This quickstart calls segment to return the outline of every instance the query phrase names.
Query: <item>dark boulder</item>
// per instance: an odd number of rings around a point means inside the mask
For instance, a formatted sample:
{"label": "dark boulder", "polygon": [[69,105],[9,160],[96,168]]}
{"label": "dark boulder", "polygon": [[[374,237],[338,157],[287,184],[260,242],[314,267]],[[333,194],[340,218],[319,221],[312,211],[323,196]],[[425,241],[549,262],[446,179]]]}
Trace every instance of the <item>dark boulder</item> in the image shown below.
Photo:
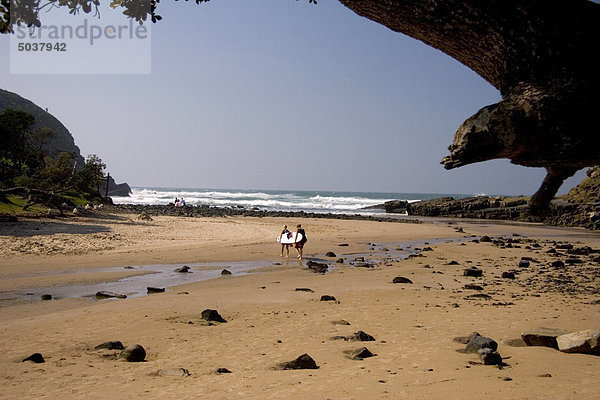
{"label": "dark boulder", "polygon": [[330,251],[331,252],[328,252],[324,255],[327,257],[336,257],[336,254],[335,253]]}
{"label": "dark boulder", "polygon": [[375,356],[375,354],[374,354],[365,347],[363,347],[358,349],[354,350],[345,351],[348,357],[354,360],[358,360],[359,361],[364,359],[367,358]]}
{"label": "dark boulder", "polygon": [[95,295],[97,299],[112,298],[127,298],[127,295],[123,294],[116,293],[108,291],[98,291]]}
{"label": "dark boulder", "polygon": [[465,269],[463,272],[463,276],[477,277],[481,277],[483,274],[483,270],[476,267],[472,267]]}
{"label": "dark boulder", "polygon": [[323,295],[322,297],[321,295],[320,301],[336,301],[336,298],[334,296],[328,295]]}
{"label": "dark boulder", "polygon": [[498,352],[489,348],[483,348],[477,351],[477,352],[480,358],[480,359],[484,365],[502,365],[502,358]]}
{"label": "dark boulder", "polygon": [[175,269],[174,272],[183,273],[191,273],[190,268],[189,266],[183,266],[183,267]]}
{"label": "dark boulder", "polygon": [[210,309],[206,309],[202,311],[201,315],[202,319],[203,319],[210,322],[215,321],[215,322],[226,323],[227,321],[219,314],[217,310]]}
{"label": "dark boulder", "polygon": [[480,350],[484,348],[488,348],[496,352],[498,346],[497,342],[490,338],[481,336],[479,333],[475,332],[469,336],[469,340],[466,346],[465,351],[467,353],[476,353]]}
{"label": "dark boulder", "polygon": [[558,350],[557,337],[569,332],[552,328],[543,328],[543,327],[524,332],[520,335],[523,341],[527,346],[541,346],[554,348]]}
{"label": "dark boulder", "polygon": [[519,268],[528,268],[530,266],[530,262],[527,260],[521,259],[518,264]]}
{"label": "dark boulder", "polygon": [[125,360],[129,362],[143,362],[146,356],[146,352],[142,345],[137,344],[135,345],[131,345],[127,347],[119,353],[119,358]]}
{"label": "dark boulder", "polygon": [[35,363],[45,363],[45,360],[41,353],[34,353],[22,360],[22,362],[31,361]]}
{"label": "dark boulder", "polygon": [[353,336],[348,337],[348,340],[363,341],[375,341],[375,338],[361,330],[351,335]]}
{"label": "dark boulder", "polygon": [[232,272],[226,269],[224,269],[221,271],[221,275],[224,276],[232,275]]}
{"label": "dark boulder", "polygon": [[505,279],[515,279],[515,273],[511,271],[506,271],[502,273],[501,277]]}
{"label": "dark boulder", "polygon": [[400,276],[396,276],[398,277],[393,278],[393,283],[397,284],[400,283],[413,284],[413,282],[408,278]]}
{"label": "dark boulder", "polygon": [[126,349],[125,348],[125,347],[121,341],[109,341],[98,345],[93,348],[95,349],[120,350]]}
{"label": "dark boulder", "polygon": [[319,368],[314,360],[307,354],[303,354],[296,359],[292,361],[287,362],[280,364],[280,368],[284,370],[310,369],[317,369]]}
{"label": "dark boulder", "polygon": [[147,293],[162,293],[166,291],[166,289],[165,288],[151,287],[147,287]]}
{"label": "dark boulder", "polygon": [[52,300],[52,295],[48,294],[45,294],[41,296],[41,300],[48,301],[48,300]]}

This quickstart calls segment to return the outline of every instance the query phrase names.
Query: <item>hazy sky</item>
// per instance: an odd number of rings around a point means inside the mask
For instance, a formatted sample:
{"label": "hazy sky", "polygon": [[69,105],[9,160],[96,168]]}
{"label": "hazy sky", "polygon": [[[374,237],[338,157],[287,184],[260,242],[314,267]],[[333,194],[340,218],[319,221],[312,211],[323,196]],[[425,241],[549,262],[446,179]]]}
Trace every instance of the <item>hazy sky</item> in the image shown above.
{"label": "hazy sky", "polygon": [[[499,92],[468,68],[437,50],[357,15],[334,0],[322,0],[315,7],[306,0],[214,0],[206,4],[166,1],[160,3],[158,12],[165,19],[151,27],[152,61],[150,75],[10,75],[8,57],[0,57],[0,86],[45,107],[71,131],[83,155],[98,154],[108,165],[108,171],[119,182],[127,181],[132,186],[404,192],[514,194],[530,195],[538,189],[546,171],[511,165],[508,160],[491,161],[447,171],[438,163],[448,152],[456,128],[479,109],[500,100]],[[582,170],[562,187],[561,193],[578,183],[585,175]],[[9,55],[9,37],[0,35],[0,54]]]}

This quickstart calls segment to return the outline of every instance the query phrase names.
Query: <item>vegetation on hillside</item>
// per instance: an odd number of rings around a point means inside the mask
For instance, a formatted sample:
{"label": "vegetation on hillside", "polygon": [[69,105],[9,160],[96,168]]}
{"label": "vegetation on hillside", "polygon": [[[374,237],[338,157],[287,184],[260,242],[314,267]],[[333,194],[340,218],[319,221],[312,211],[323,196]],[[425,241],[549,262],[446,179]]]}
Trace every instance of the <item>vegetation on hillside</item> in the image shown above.
{"label": "vegetation on hillside", "polygon": [[105,164],[95,155],[88,156],[83,165],[78,165],[78,155],[72,152],[58,151],[51,154],[44,148],[46,143],[54,137],[55,133],[47,128],[34,128],[35,118],[29,113],[6,108],[0,114],[0,137],[3,144],[0,148],[0,203],[16,205],[21,205],[21,199],[25,201],[21,208],[27,210],[31,205],[39,203],[60,209],[63,203],[72,206],[83,200],[88,201],[100,200],[99,186],[104,179]]}
{"label": "vegetation on hillside", "polygon": [[570,190],[566,197],[566,200],[575,203],[600,203],[600,165],[587,169],[587,178],[583,179],[580,184]]}

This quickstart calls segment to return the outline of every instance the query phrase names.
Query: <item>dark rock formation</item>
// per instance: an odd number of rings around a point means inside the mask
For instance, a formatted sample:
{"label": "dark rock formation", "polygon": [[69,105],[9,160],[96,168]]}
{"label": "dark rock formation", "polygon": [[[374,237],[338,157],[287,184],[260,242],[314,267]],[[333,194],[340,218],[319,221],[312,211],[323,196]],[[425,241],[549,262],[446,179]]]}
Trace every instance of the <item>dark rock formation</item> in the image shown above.
{"label": "dark rock formation", "polygon": [[600,18],[600,5],[584,0],[549,2],[538,0],[524,2],[493,0],[483,2],[475,0],[449,0],[434,2],[423,0],[407,1],[339,0],[358,14],[419,40],[446,53],[472,69],[501,92],[503,100],[498,103],[483,108],[458,128],[449,155],[441,161],[447,169],[496,158],[509,158],[513,163],[531,167],[544,167],[547,171],[546,178],[530,203],[530,212],[538,216],[544,216],[549,203],[565,178],[572,176],[577,169],[598,164],[600,160],[600,120],[597,116],[600,100],[597,94],[600,90],[600,50],[596,44],[600,41],[600,32],[597,28],[597,22]]}
{"label": "dark rock formation", "polygon": [[308,288],[296,288],[295,291],[300,291],[314,293],[314,291],[312,289]]}
{"label": "dark rock formation", "polygon": [[348,340],[363,341],[375,341],[375,338],[361,330],[351,335],[353,336],[348,337]]}
{"label": "dark rock formation", "polygon": [[45,360],[41,353],[34,353],[22,360],[22,362],[31,361],[35,363],[45,363]]}
{"label": "dark rock formation", "polygon": [[490,338],[481,336],[479,333],[475,332],[469,336],[469,340],[466,346],[465,351],[467,353],[476,353],[480,350],[484,348],[488,348],[496,352],[498,346],[497,342]]}
{"label": "dark rock formation", "polygon": [[572,203],[600,203],[600,166],[597,166],[590,168],[586,171],[587,177],[580,182],[577,186],[571,189],[565,197],[566,200]]}
{"label": "dark rock formation", "polygon": [[489,348],[483,348],[479,350],[478,349],[477,353],[479,356],[484,365],[501,365],[502,363],[502,358],[498,352]]}
{"label": "dark rock formation", "polygon": [[312,261],[309,260],[306,265],[307,265],[308,269],[315,273],[319,273],[323,274],[327,272],[328,270],[328,265],[324,263],[319,263]]}
{"label": "dark rock formation", "polygon": [[119,355],[119,359],[125,360],[129,362],[143,362],[146,356],[146,352],[142,345],[137,344],[135,345],[131,345],[122,350]]}
{"label": "dark rock formation", "polygon": [[298,369],[317,369],[319,368],[314,360],[307,354],[303,354],[293,361],[287,362],[280,364],[280,368],[285,370]]}
{"label": "dark rock formation", "polygon": [[175,269],[174,272],[183,273],[191,273],[190,268],[189,266],[183,266],[183,267]]}
{"label": "dark rock formation", "polygon": [[335,253],[330,251],[331,252],[328,252],[324,255],[327,257],[336,257],[336,254]]}
{"label": "dark rock formation", "polygon": [[336,298],[334,296],[328,295],[322,295],[320,299],[320,301],[336,301]]}
{"label": "dark rock formation", "polygon": [[408,278],[400,276],[394,277],[392,282],[396,284],[397,283],[402,283],[413,284],[413,282]]}
{"label": "dark rock formation", "polygon": [[483,270],[480,269],[476,267],[472,267],[468,268],[463,271],[463,276],[477,277],[481,277],[483,274]]}
{"label": "dark rock formation", "polygon": [[108,291],[98,291],[95,295],[97,299],[114,298],[119,298],[124,299],[122,298],[127,298],[127,295]]}
{"label": "dark rock formation", "polygon": [[568,332],[562,330],[550,328],[542,328],[544,327],[523,332],[521,335],[522,340],[524,341],[527,346],[539,346],[550,347],[558,349],[558,346],[556,338]]}
{"label": "dark rock formation", "polygon": [[126,349],[125,348],[125,347],[121,341],[109,341],[95,346],[94,349],[120,350]]}
{"label": "dark rock formation", "polygon": [[345,351],[344,353],[350,358],[354,360],[358,360],[359,361],[365,359],[363,358],[367,358],[375,356],[375,354],[374,354],[365,347],[363,347],[358,349],[354,350]]}
{"label": "dark rock formation", "polygon": [[[128,197],[132,193],[130,187],[127,183],[123,183],[117,184],[111,175],[108,178],[108,197],[116,196],[121,197]],[[99,191],[102,196],[106,196],[106,181],[99,186]]]}
{"label": "dark rock formation", "polygon": [[222,367],[220,369],[219,367],[216,371],[217,374],[221,374],[232,373],[229,369]]}
{"label": "dark rock formation", "polygon": [[48,300],[52,300],[52,295],[48,294],[45,294],[41,295],[41,300],[47,301]]}
{"label": "dark rock formation", "polygon": [[204,320],[211,322],[213,321],[222,323],[226,323],[227,322],[218,312],[218,311],[211,309],[207,309],[202,311],[201,316]]}
{"label": "dark rock formation", "polygon": [[151,287],[147,287],[147,293],[162,293],[166,291],[166,289],[165,288]]}
{"label": "dark rock formation", "polygon": [[232,275],[231,271],[227,270],[228,269],[224,269],[221,271],[221,275],[224,276]]}

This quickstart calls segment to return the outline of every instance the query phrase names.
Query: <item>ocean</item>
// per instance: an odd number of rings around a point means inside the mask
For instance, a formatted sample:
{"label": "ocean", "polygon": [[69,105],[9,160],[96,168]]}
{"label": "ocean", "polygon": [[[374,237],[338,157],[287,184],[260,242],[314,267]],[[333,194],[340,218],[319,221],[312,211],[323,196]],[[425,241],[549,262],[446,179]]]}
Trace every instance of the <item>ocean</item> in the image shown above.
{"label": "ocean", "polygon": [[448,196],[459,198],[473,196],[465,194],[417,193],[342,192],[318,191],[253,190],[206,189],[142,187],[133,187],[131,197],[112,197],[115,204],[167,205],[174,202],[176,197],[184,199],[187,205],[205,205],[223,207],[233,207],[256,208],[267,211],[301,211],[319,213],[362,214],[375,214],[382,211],[366,210],[364,208],[384,203],[390,200],[406,200],[410,202]]}

